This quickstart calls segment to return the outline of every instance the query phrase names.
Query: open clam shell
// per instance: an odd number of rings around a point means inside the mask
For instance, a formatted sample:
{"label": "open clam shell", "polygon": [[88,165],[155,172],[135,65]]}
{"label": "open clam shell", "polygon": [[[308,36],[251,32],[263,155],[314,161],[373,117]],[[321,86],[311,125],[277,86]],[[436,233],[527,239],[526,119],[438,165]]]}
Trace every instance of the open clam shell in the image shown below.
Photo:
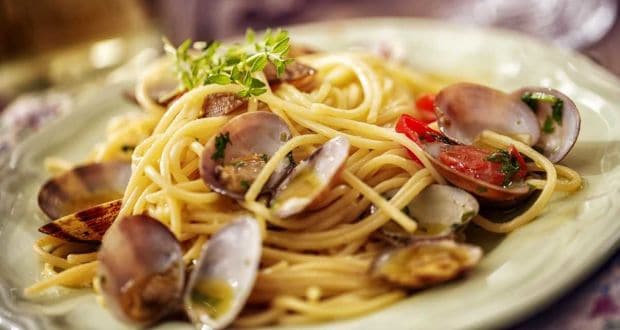
{"label": "open clam shell", "polygon": [[424,148],[429,157],[428,157],[431,162],[440,175],[453,185],[481,198],[486,201],[503,202],[508,204],[512,202],[518,201],[528,196],[531,191],[527,185],[523,183],[513,185],[507,188],[476,179],[475,177],[459,172],[442,163],[438,158],[439,154],[443,148],[449,148],[452,146],[438,142],[424,144]]}
{"label": "open clam shell", "polygon": [[[235,199],[241,200],[249,187],[258,175],[271,156],[277,152],[292,136],[287,124],[278,116],[270,112],[257,111],[247,113],[237,116],[224,125],[218,134],[212,137],[205,146],[201,160],[200,172],[203,179],[214,191]],[[287,158],[278,166],[265,186],[263,191],[268,191],[276,186],[287,173],[290,165]]]}
{"label": "open clam shell", "polygon": [[52,236],[65,241],[74,242],[100,242],[106,232],[115,220],[120,210],[122,201],[123,200],[120,199],[96,205],[87,209],[61,217],[40,227],[39,232]]}
{"label": "open clam shell", "polygon": [[480,260],[483,253],[481,248],[467,244],[457,243],[449,239],[427,239],[415,241],[406,246],[389,250],[378,255],[371,267],[371,274],[399,286],[415,289],[420,289],[448,281],[457,278],[476,265]]}
{"label": "open clam shell", "polygon": [[222,329],[229,325],[240,312],[249,296],[256,278],[261,255],[262,245],[260,229],[255,218],[248,216],[241,216],[215,234],[204,247],[189,280],[184,297],[184,303],[186,311],[193,323],[200,329]]}
{"label": "open clam shell", "polygon": [[107,306],[115,316],[122,320],[138,325],[145,326],[156,322],[179,306],[182,296],[185,278],[181,246],[169,229],[154,218],[144,215],[122,217],[105,235],[98,256],[99,263],[98,274],[101,286],[101,292]]}
{"label": "open clam shell", "polygon": [[343,136],[336,136],[315,151],[305,160],[298,165],[279,186],[273,199],[271,205],[273,212],[280,217],[288,217],[301,212],[312,206],[319,201],[322,195],[336,180],[345,163],[349,153],[350,144],[347,138]]}
{"label": "open clam shell", "polygon": [[39,206],[53,221],[40,227],[39,232],[67,241],[78,242],[100,242],[103,235],[115,220],[121,207],[121,198],[131,173],[130,164],[125,162],[108,162],[85,165],[77,167],[46,182],[41,189],[38,196]]}
{"label": "open clam shell", "polygon": [[[422,238],[431,238],[450,237],[461,232],[479,211],[478,201],[470,194],[459,188],[447,185],[433,184],[426,188],[408,204],[405,210],[418,224],[418,228],[414,234],[408,232],[394,222],[389,222],[376,231],[374,235],[378,238],[394,246],[403,246]],[[377,211],[373,204],[371,208],[371,214]],[[397,191],[389,191],[389,195],[393,196]]]}
{"label": "open clam shell", "polygon": [[278,76],[275,66],[270,63],[266,65],[263,71],[270,85],[276,85],[280,83],[288,83],[303,91],[309,90],[315,78],[316,73],[315,69],[298,61],[293,61],[287,65],[282,75]]}
{"label": "open clam shell", "polygon": [[462,144],[471,145],[483,130],[490,130],[502,134],[518,137],[531,145],[536,144],[540,137],[540,126],[538,120],[531,110],[524,103],[505,93],[485,86],[469,83],[457,83],[442,89],[435,98],[436,110],[438,125],[442,133],[452,140]]}
{"label": "open clam shell", "polygon": [[202,107],[203,113],[202,117],[213,117],[226,115],[239,110],[243,108],[247,107],[247,99],[233,93],[214,93],[206,96]]}
{"label": "open clam shell", "polygon": [[41,188],[38,195],[38,204],[42,211],[51,219],[55,219],[106,202],[119,199],[122,195],[131,175],[131,165],[127,162],[106,162],[102,163],[95,163],[77,167],[46,182]]}
{"label": "open clam shell", "polygon": [[479,205],[477,201],[472,195],[461,189],[446,185],[433,184],[425,188],[407,207],[408,213],[418,222],[418,229],[415,234],[418,236],[445,236],[451,234],[467,225],[472,218],[478,214],[479,209]]}
{"label": "open clam shell", "polygon": [[540,137],[536,145],[551,162],[556,163],[562,160],[572,148],[578,137],[580,130],[580,115],[577,107],[571,99],[562,93],[554,89],[542,87],[525,87],[514,92],[512,95],[526,103],[534,110],[542,130]]}

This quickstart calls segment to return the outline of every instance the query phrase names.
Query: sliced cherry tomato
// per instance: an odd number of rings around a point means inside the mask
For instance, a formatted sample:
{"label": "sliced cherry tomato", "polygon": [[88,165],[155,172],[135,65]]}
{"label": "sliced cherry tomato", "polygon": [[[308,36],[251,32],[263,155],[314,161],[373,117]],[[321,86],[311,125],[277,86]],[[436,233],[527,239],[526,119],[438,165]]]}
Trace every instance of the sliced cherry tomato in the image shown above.
{"label": "sliced cherry tomato", "polygon": [[426,93],[419,96],[416,100],[415,104],[416,108],[420,111],[420,114],[425,122],[431,122],[437,119],[435,112],[435,95],[431,93]]}
{"label": "sliced cherry tomato", "polygon": [[504,183],[505,177],[501,170],[502,166],[501,163],[494,162],[487,160],[488,156],[492,153],[490,151],[473,146],[460,145],[446,147],[439,155],[439,160],[444,164],[457,171],[476,178],[476,179],[500,186]]}
{"label": "sliced cherry tomato", "polygon": [[510,146],[507,151],[501,151],[493,152],[473,146],[458,145],[445,148],[439,155],[439,160],[452,169],[476,178],[476,179],[500,186],[506,186],[515,181],[523,179],[527,174],[527,168],[524,159],[514,146]]}
{"label": "sliced cherry tomato", "polygon": [[440,133],[428,127],[426,123],[409,115],[403,114],[399,119],[396,125],[396,131],[404,134],[417,143],[424,142],[433,142],[437,140],[437,136],[441,134]]}
{"label": "sliced cherry tomato", "polygon": [[508,151],[511,155],[511,156],[515,158],[520,168],[513,178],[514,179],[522,179],[526,177],[527,173],[527,165],[523,157],[517,149],[513,145],[509,145]]}
{"label": "sliced cherry tomato", "polygon": [[[397,123],[395,128],[397,132],[404,134],[409,138],[418,144],[422,144],[422,141],[427,142],[435,142],[440,133],[428,127],[426,123],[413,117],[409,115],[403,114],[399,119]],[[419,164],[421,164],[421,161],[411,151],[407,150],[410,157]]]}

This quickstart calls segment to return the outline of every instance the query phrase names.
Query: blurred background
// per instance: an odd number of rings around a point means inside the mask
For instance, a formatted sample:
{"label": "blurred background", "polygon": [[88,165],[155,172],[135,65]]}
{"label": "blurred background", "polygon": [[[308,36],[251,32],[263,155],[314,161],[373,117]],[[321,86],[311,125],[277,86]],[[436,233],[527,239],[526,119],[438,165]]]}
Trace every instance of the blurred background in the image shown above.
{"label": "blurred background", "polygon": [[[162,33],[177,44],[186,38],[209,40],[240,35],[247,27],[260,28],[307,22],[369,16],[395,16],[428,17],[470,25],[493,26],[517,30],[545,39],[561,46],[580,50],[615,73],[620,74],[620,26],[618,22],[618,0],[444,0],[440,1],[430,0],[239,0],[117,0],[95,1],[71,0],[0,0],[0,111],[19,95],[25,92],[71,86],[107,73],[132,59],[138,62],[153,56],[154,49],[159,49]],[[148,47],[151,53],[144,53]]]}

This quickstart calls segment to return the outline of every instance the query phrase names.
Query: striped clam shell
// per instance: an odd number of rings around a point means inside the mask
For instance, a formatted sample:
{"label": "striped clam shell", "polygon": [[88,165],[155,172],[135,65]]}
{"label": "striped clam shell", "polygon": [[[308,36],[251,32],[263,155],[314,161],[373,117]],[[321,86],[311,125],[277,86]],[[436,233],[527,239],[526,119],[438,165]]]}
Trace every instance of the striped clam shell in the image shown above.
{"label": "striped clam shell", "polygon": [[103,235],[115,219],[120,209],[121,203],[121,197],[131,174],[131,165],[126,162],[107,162],[103,163],[95,163],[77,167],[46,182],[39,192],[38,199],[39,207],[53,221],[39,228],[40,232],[68,241],[80,241],[85,242],[100,241]]}

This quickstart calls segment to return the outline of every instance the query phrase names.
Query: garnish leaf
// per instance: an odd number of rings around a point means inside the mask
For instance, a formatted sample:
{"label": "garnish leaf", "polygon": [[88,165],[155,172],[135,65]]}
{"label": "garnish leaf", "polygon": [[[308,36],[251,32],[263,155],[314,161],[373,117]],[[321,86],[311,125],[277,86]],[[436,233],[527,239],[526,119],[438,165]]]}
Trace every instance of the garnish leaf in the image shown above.
{"label": "garnish leaf", "polygon": [[545,121],[542,127],[542,132],[546,134],[550,134],[554,132],[555,128],[554,129],[553,119],[549,116],[548,116]]}
{"label": "garnish leaf", "polygon": [[193,42],[189,39],[185,40],[177,49],[164,37],[164,49],[174,60],[176,74],[184,89],[190,90],[205,84],[218,84],[222,85],[234,83],[244,87],[239,94],[244,97],[261,95],[267,91],[266,83],[255,77],[255,73],[262,71],[269,62],[275,67],[278,77],[284,72],[287,64],[292,61],[287,58],[290,46],[288,32],[279,29],[275,31],[267,30],[262,39],[258,41],[254,32],[248,28],[246,32],[245,43],[222,47],[219,42],[212,42],[208,44],[204,42]]}
{"label": "garnish leaf", "polygon": [[215,145],[216,151],[212,154],[211,159],[216,160],[224,158],[224,155],[227,144],[232,144],[230,140],[229,132],[225,132],[227,133],[219,134],[215,139]]}
{"label": "garnish leaf", "polygon": [[504,174],[504,180],[502,184],[504,187],[509,186],[514,176],[519,172],[521,168],[519,163],[516,158],[511,155],[508,151],[504,150],[499,150],[487,156],[486,160],[497,163],[501,163],[501,167],[500,171]]}
{"label": "garnish leaf", "polygon": [[[532,110],[536,111],[539,102],[551,103],[552,113],[551,117],[558,125],[562,126],[562,115],[564,104],[563,100],[553,95],[542,92],[526,92],[521,96],[521,100],[529,106]],[[548,133],[550,132],[545,131],[543,126],[543,132]],[[553,130],[550,131],[553,132]]]}

